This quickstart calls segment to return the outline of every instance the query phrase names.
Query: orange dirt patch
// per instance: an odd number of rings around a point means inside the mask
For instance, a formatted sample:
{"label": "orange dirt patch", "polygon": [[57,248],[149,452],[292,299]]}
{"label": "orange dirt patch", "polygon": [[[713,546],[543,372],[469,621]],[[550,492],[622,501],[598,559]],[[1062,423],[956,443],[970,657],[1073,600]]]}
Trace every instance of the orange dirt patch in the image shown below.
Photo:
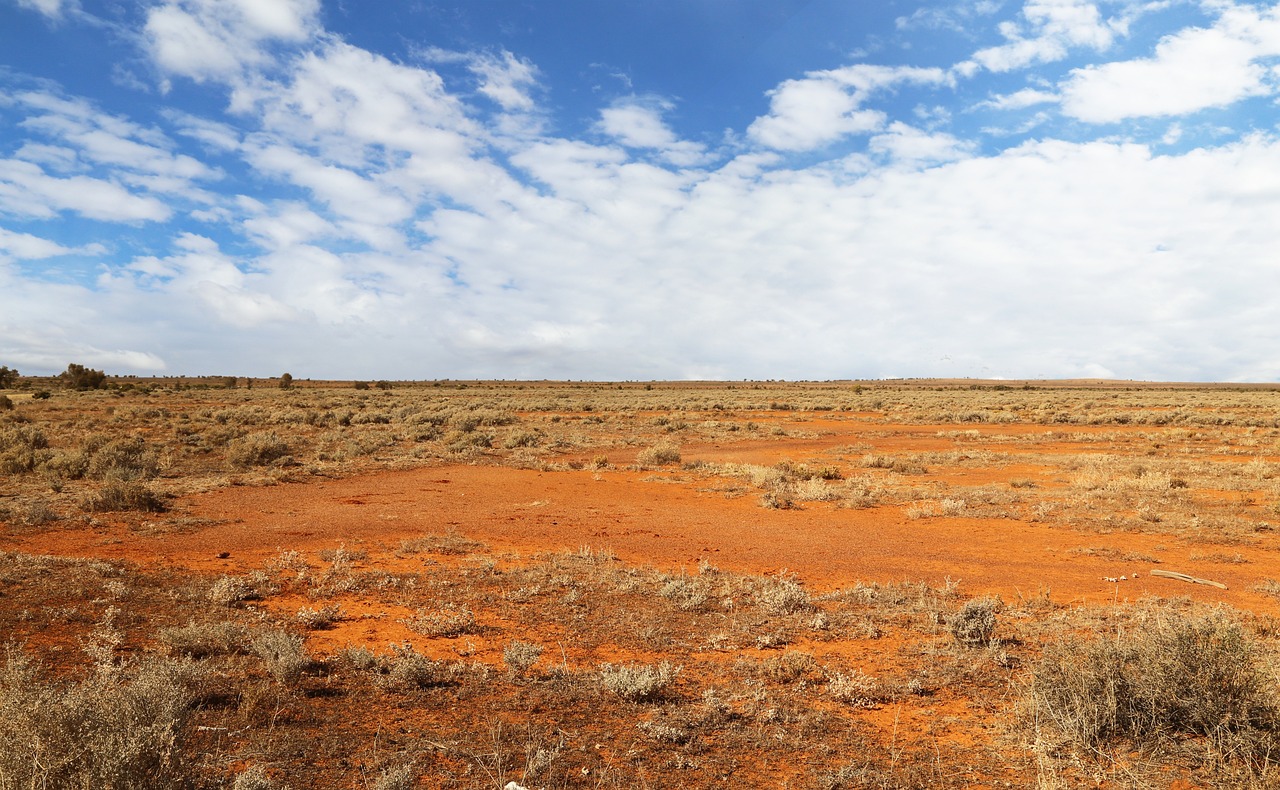
{"label": "orange dirt patch", "polygon": [[[405,539],[425,534],[455,532],[501,550],[525,554],[589,546],[612,550],[624,561],[667,569],[695,569],[700,560],[743,573],[791,572],[817,589],[845,588],[860,582],[957,581],[966,595],[996,594],[1010,601],[1049,592],[1060,602],[1092,603],[1131,600],[1147,595],[1184,596],[1258,610],[1274,610],[1273,599],[1250,591],[1258,578],[1280,575],[1280,558],[1272,551],[1240,547],[1250,562],[1225,566],[1190,561],[1196,547],[1172,545],[1167,536],[1124,533],[1101,536],[1010,520],[955,517],[908,518],[899,507],[843,509],[816,502],[794,510],[761,509],[755,496],[731,498],[674,481],[673,472],[591,471],[541,472],[500,467],[458,466],[367,474],[345,479],[259,487],[234,487],[185,498],[180,507],[183,515],[215,524],[189,533],[145,535],[119,527],[107,530],[58,530],[7,539],[8,544],[28,552],[168,563],[202,572],[227,573],[256,568],[283,550],[314,551],[349,546],[384,553]],[[1149,555],[1158,550],[1161,566],[1225,582],[1229,590],[1178,584],[1147,575],[1157,565],[1072,554],[1071,550],[1096,545]],[[1128,576],[1120,585],[1103,580]]]}

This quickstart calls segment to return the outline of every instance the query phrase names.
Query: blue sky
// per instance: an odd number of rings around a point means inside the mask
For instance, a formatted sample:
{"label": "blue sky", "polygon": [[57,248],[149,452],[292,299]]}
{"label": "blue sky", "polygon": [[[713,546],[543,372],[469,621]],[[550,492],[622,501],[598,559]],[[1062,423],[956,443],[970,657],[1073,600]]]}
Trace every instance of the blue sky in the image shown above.
{"label": "blue sky", "polygon": [[1280,377],[1280,8],[1221,0],[966,0],[957,3],[709,0],[330,2],[326,0],[0,0],[0,362],[28,373],[53,373],[73,361],[118,373],[279,375],[320,378],[871,378],[900,376],[1057,377],[1273,381]]}

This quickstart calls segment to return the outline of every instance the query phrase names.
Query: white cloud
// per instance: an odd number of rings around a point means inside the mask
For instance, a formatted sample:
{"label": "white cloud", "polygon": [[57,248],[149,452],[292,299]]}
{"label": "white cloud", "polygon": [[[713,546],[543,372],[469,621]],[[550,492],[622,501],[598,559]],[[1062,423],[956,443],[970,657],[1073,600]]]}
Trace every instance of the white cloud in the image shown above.
{"label": "white cloud", "polygon": [[749,126],[748,135],[758,143],[777,150],[804,151],[822,147],[848,135],[876,131],[884,126],[887,116],[881,111],[862,108],[863,103],[876,92],[902,84],[944,84],[948,78],[942,70],[933,68],[891,67],[860,64],[832,70],[811,72],[801,79],[787,80],[769,93],[771,100],[769,114],[758,118]]}
{"label": "white cloud", "polygon": [[1084,47],[1101,52],[1110,48],[1117,34],[1125,32],[1128,22],[1127,18],[1104,20],[1095,3],[1084,0],[1028,0],[1021,11],[1025,25],[1008,22],[1001,24],[1000,30],[1007,40],[1004,44],[979,50],[972,57],[972,61],[993,72],[1006,72],[1034,64],[1062,60],[1072,47]]}
{"label": "white cloud", "polygon": [[21,217],[50,218],[63,211],[71,211],[93,219],[126,222],[167,220],[173,213],[168,206],[155,198],[136,195],[112,182],[87,176],[57,177],[48,175],[36,164],[13,159],[0,160],[0,211]]}
{"label": "white cloud", "polygon": [[900,122],[893,122],[885,133],[872,136],[868,146],[872,152],[886,155],[897,162],[915,164],[928,164],[952,161],[966,157],[973,146],[947,133],[929,133]]}
{"label": "white cloud", "polygon": [[19,260],[36,260],[78,253],[100,254],[104,251],[100,244],[82,248],[69,248],[55,242],[30,234],[15,232],[0,227],[0,252]]}
{"label": "white cloud", "polygon": [[[0,95],[3,110],[29,113],[23,145],[0,161],[0,213],[39,220],[67,211],[117,223],[167,219],[180,211],[221,226],[199,234],[165,227],[145,248],[169,251],[104,264],[94,284],[56,284],[17,264],[0,266],[0,347],[6,359],[60,370],[70,360],[102,365],[324,376],[835,377],[904,374],[1067,376],[1106,372],[1150,378],[1222,378],[1264,371],[1280,335],[1280,316],[1268,297],[1280,284],[1273,262],[1280,236],[1273,219],[1280,202],[1280,144],[1268,136],[1163,157],[1135,144],[1044,139],[990,155],[955,131],[966,120],[913,99],[920,129],[884,94],[911,86],[949,86],[946,70],[858,65],[809,73],[775,87],[768,113],[752,122],[738,156],[722,163],[674,131],[665,100],[632,98],[602,109],[590,142],[504,119],[540,116],[536,70],[512,53],[427,55],[472,70],[461,90],[430,68],[395,62],[320,31],[316,3],[184,2],[156,5],[148,18],[151,51],[165,72],[227,83],[232,110],[217,120],[165,113],[167,134],[42,90]],[[991,64],[1034,63],[1071,49],[1105,50],[1124,29],[1088,3],[1039,1],[1027,4]],[[0,257],[7,261],[105,253],[14,222],[0,232]],[[1247,45],[1250,66],[1273,44],[1267,13],[1220,6],[1219,38]],[[866,136],[866,152],[809,165],[776,152],[811,151],[854,134]],[[1060,101],[1044,82],[992,98],[979,106],[1011,111]],[[202,148],[226,164],[229,184],[206,205],[200,189],[222,172],[197,159]],[[1105,115],[1104,91],[1095,89],[1086,105]],[[946,354],[961,366],[929,367]],[[185,35],[196,46],[175,54]],[[240,165],[254,176],[232,181]],[[1167,56],[1172,36],[1151,60]]]}
{"label": "white cloud", "polygon": [[979,103],[976,107],[985,107],[1002,110],[1015,110],[1050,103],[1058,103],[1061,98],[1058,94],[1031,88],[1026,88],[1010,94],[1000,95]]}
{"label": "white cloud", "polygon": [[235,261],[223,254],[213,240],[185,232],[174,242],[179,252],[166,258],[146,257],[134,261],[127,268],[141,277],[148,288],[172,296],[186,296],[203,305],[218,321],[234,327],[255,327],[266,323],[296,318],[296,311],[261,290],[266,278],[260,275],[250,275],[241,270]]}
{"label": "white cloud", "polygon": [[61,20],[69,9],[75,9],[79,7],[78,0],[17,0],[17,4],[22,7],[37,11],[52,20]]}
{"label": "white cloud", "polygon": [[614,138],[623,145],[634,148],[656,150],[668,161],[677,166],[689,166],[698,164],[706,160],[705,148],[700,144],[680,140],[664,121],[663,114],[675,108],[669,101],[649,98],[631,97],[614,103],[611,107],[603,109],[597,127],[600,132]]}
{"label": "white cloud", "polygon": [[1093,123],[1113,122],[1133,117],[1184,115],[1205,108],[1226,106],[1251,96],[1272,94],[1275,90],[1276,76],[1258,60],[1280,55],[1280,15],[1274,7],[1263,14],[1250,7],[1229,6],[1212,28],[1189,28],[1160,40],[1153,57],[1109,63],[1074,70],[1062,86],[1063,110],[1069,116]]}
{"label": "white cloud", "polygon": [[300,43],[318,32],[319,0],[171,0],[148,10],[145,34],[153,58],[163,70],[199,81],[210,79],[226,80],[237,77],[243,68],[265,64],[269,58],[267,49],[274,42]]}
{"label": "white cloud", "polygon": [[499,56],[487,56],[473,59],[469,66],[472,71],[483,80],[478,90],[506,110],[527,112],[534,109],[534,102],[528,91],[537,84],[537,70],[529,61],[518,58],[508,51],[503,51]]}

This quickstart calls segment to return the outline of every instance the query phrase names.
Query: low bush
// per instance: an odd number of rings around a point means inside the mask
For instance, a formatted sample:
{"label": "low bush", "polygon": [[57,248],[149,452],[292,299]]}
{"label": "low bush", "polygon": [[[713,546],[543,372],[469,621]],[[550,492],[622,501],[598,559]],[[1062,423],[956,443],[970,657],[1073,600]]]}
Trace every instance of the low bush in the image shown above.
{"label": "low bush", "polygon": [[1051,723],[1071,741],[1090,750],[1110,742],[1123,741],[1146,750],[1202,738],[1213,756],[1235,758],[1252,765],[1266,765],[1280,755],[1280,714],[1274,686],[1257,651],[1239,626],[1220,615],[1197,617],[1170,615],[1126,634],[1085,642],[1062,642],[1048,646],[1034,672],[1029,694],[1037,721]]}
{"label": "low bush", "polygon": [[657,665],[631,665],[615,666],[605,663],[600,668],[600,680],[605,689],[628,701],[649,701],[660,697],[670,686],[681,672],[681,668],[664,661]]}
{"label": "low bush", "polygon": [[989,598],[975,598],[966,602],[959,613],[951,618],[950,629],[953,636],[960,643],[973,646],[984,645],[991,643],[997,623],[996,613],[999,607],[999,601]]}
{"label": "low bush", "polygon": [[303,638],[279,629],[268,629],[253,636],[249,646],[251,651],[262,659],[271,675],[282,683],[290,683],[298,679],[304,671],[311,666],[312,661],[305,648]]}
{"label": "low bush", "polygon": [[228,463],[233,467],[242,469],[268,465],[289,455],[291,447],[274,433],[264,433],[250,435],[233,441],[228,445],[227,457]]}
{"label": "low bush", "polygon": [[669,443],[661,443],[641,451],[637,456],[637,462],[643,466],[658,466],[675,464],[681,462],[681,455],[678,447]]}
{"label": "low bush", "polygon": [[387,664],[387,671],[382,680],[383,685],[393,689],[404,690],[413,690],[445,685],[451,680],[451,674],[448,667],[442,662],[431,659],[415,651],[409,645],[399,646],[392,645],[393,653]]}
{"label": "low bush", "polygon": [[117,512],[122,511],[163,512],[168,508],[161,496],[145,485],[137,482],[109,482],[97,492],[86,498],[82,504],[83,509],[89,512]]}
{"label": "low bush", "polygon": [[22,653],[11,648],[0,671],[0,786],[7,788],[93,788],[97,790],[134,790],[189,787],[193,785],[195,755],[187,756],[193,696],[189,688],[198,680],[190,663],[156,659],[122,670],[117,667],[101,669],[79,683],[56,683],[45,680],[39,667]]}
{"label": "low bush", "polygon": [[88,475],[98,479],[117,481],[131,481],[155,477],[159,471],[159,461],[155,453],[147,448],[143,440],[137,437],[111,441],[95,451],[88,460],[87,471]]}
{"label": "low bush", "polygon": [[162,628],[159,633],[159,641],[168,647],[170,653],[196,658],[232,654],[240,651],[246,640],[247,635],[244,628],[233,623],[223,622],[198,624],[193,621],[184,626]]}
{"label": "low bush", "polygon": [[521,675],[528,671],[539,659],[543,651],[543,646],[536,644],[519,641],[512,641],[506,645],[503,651],[503,661],[514,674]]}

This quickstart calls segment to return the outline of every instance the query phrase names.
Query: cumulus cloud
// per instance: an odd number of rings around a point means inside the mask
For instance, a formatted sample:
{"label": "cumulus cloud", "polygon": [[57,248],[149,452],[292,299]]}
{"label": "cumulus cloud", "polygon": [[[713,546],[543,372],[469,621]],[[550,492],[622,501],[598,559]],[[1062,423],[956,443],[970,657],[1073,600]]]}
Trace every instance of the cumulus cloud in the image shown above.
{"label": "cumulus cloud", "polygon": [[973,146],[947,133],[929,133],[901,122],[893,122],[883,134],[874,135],[869,142],[869,149],[873,152],[883,154],[900,163],[923,164],[951,161],[965,157]]}
{"label": "cumulus cloud", "polygon": [[[49,90],[6,91],[0,108],[29,139],[0,157],[0,216],[0,318],[0,353],[13,364],[57,370],[70,359],[119,369],[277,373],[285,368],[315,376],[818,377],[913,375],[1079,376],[1106,373],[1158,378],[1225,378],[1267,374],[1265,353],[1230,354],[1232,347],[1275,347],[1280,321],[1268,296],[1280,283],[1272,262],[1280,237],[1272,220],[1280,198],[1280,144],[1268,134],[1164,156],[1124,138],[1071,142],[1044,135],[1002,150],[961,130],[966,118],[896,96],[913,88],[951,88],[958,70],[862,64],[806,73],[769,91],[769,109],[717,155],[676,133],[670,100],[632,96],[602,107],[585,138],[509,121],[541,114],[537,68],[512,53],[425,53],[400,63],[323,32],[316,2],[165,0],[147,13],[147,50],[163,73],[217,82],[232,95],[228,113],[210,118],[170,110],[162,132]],[[1122,101],[1148,115],[1171,99],[1141,100],[1146,78],[1124,64],[1205,64],[1205,51],[1242,65],[1194,96],[1250,95],[1270,83],[1255,71],[1271,43],[1270,12],[1220,6],[1219,23],[1171,35],[1148,58],[1077,71],[1060,86],[987,93],[984,109],[1013,110],[1057,104],[1082,121],[1117,117]],[[1068,50],[1107,51],[1125,29],[1088,2],[1033,0],[973,69],[1009,69],[1052,60]],[[38,226],[63,212],[115,223],[174,222],[116,260],[103,260],[97,279],[68,285],[19,263],[75,254],[106,256],[104,247],[74,247]],[[827,161],[816,151],[856,134],[866,147]],[[207,228],[182,227],[176,218],[191,211]],[[920,16],[902,26],[943,24]]]}
{"label": "cumulus cloud", "polygon": [[1274,93],[1277,79],[1271,67],[1258,61],[1280,55],[1280,13],[1274,8],[1261,12],[1251,7],[1233,6],[1227,8],[1212,28],[1189,28],[1161,39],[1152,57],[1096,65],[1075,70],[1062,86],[1063,111],[1070,116],[1093,123],[1113,122],[1133,117],[1182,115],[1210,107],[1224,107],[1247,97]]}
{"label": "cumulus cloud", "polygon": [[1001,110],[1016,110],[1044,104],[1060,102],[1061,98],[1058,94],[1052,92],[1039,90],[1032,88],[1027,88],[1008,94],[1000,95],[979,103],[976,107],[980,108],[984,107]]}
{"label": "cumulus cloud", "polygon": [[302,42],[318,31],[319,0],[171,0],[149,9],[144,33],[153,58],[164,71],[198,81],[234,78],[246,67],[259,66],[269,63],[268,47],[274,42]]}
{"label": "cumulus cloud", "polygon": [[1007,40],[1004,44],[979,50],[972,57],[972,62],[992,72],[1007,72],[1033,64],[1062,60],[1072,47],[1084,47],[1099,51],[1107,50],[1118,35],[1127,29],[1128,20],[1123,18],[1104,20],[1096,4],[1087,0],[1028,0],[1021,11],[1023,23],[1007,22],[1000,25],[1000,31]]}
{"label": "cumulus cloud", "polygon": [[652,98],[630,97],[619,101],[601,111],[597,128],[601,133],[613,137],[621,144],[633,148],[654,150],[671,163],[678,166],[687,166],[701,163],[707,158],[704,146],[693,142],[680,140],[665,122],[663,114],[674,109],[674,104],[668,101]]}
{"label": "cumulus cloud", "polygon": [[894,67],[859,64],[838,69],[806,73],[805,78],[786,81],[771,91],[769,113],[755,120],[748,129],[748,136],[761,145],[778,150],[805,151],[821,147],[848,135],[875,131],[883,127],[888,117],[883,111],[863,108],[863,104],[875,93],[902,84],[944,84],[948,79],[946,73],[938,68]]}
{"label": "cumulus cloud", "polygon": [[137,195],[112,182],[87,176],[58,177],[47,174],[36,164],[13,159],[0,160],[0,212],[20,217],[50,218],[64,211],[74,212],[92,219],[127,222],[164,221],[172,215],[171,209],[164,203],[152,197]]}

